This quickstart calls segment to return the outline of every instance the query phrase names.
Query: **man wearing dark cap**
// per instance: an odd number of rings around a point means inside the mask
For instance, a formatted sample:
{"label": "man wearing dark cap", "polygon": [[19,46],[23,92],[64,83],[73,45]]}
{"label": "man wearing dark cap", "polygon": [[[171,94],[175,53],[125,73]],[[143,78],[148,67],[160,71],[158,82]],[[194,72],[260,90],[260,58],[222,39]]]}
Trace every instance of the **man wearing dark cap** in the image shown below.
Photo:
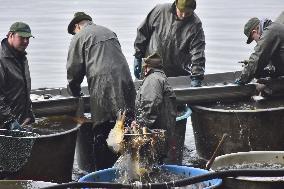
{"label": "man wearing dark cap", "polygon": [[87,78],[88,86],[90,97],[90,105],[94,131],[94,136],[95,140],[94,144],[95,164],[97,170],[111,167],[116,160],[115,154],[111,152],[107,145],[106,140],[110,131],[115,126],[116,116],[119,111],[127,110],[129,112],[134,111],[135,101],[135,88],[126,59],[122,52],[120,44],[116,35],[114,32],[107,28],[93,23],[91,17],[83,12],[76,12],[68,27],[68,33],[74,35],[70,44],[67,61],[67,70],[68,88],[73,96],[81,96],[81,84],[85,75]]}
{"label": "man wearing dark cap", "polygon": [[205,68],[205,38],[201,20],[199,18],[194,11],[196,8],[196,0],[175,0],[174,3],[159,4],[153,8],[138,28],[136,39],[134,43],[135,52],[134,65],[134,71],[135,77],[139,79],[141,75],[141,66],[142,58],[146,57],[155,52],[158,52],[162,58],[165,74],[169,77],[185,76],[190,75],[192,80],[191,85],[193,87],[197,87],[201,86],[201,81],[203,80]]}
{"label": "man wearing dark cap", "polygon": [[158,53],[155,53],[142,60],[144,61],[143,65],[145,73],[145,77],[136,95],[135,108],[136,121],[132,122],[132,126],[146,127],[150,129],[162,129],[166,130],[166,134],[168,145],[168,152],[166,160],[165,159],[166,163],[177,163],[176,150],[175,126],[176,114],[176,97],[172,88],[169,84],[166,76],[163,70],[163,66],[162,61]]}
{"label": "man wearing dark cap", "polygon": [[[261,20],[255,17],[253,17],[245,24],[244,29],[244,33],[247,37],[247,44],[249,44],[253,41],[256,41],[257,45],[255,46],[254,51],[251,55],[245,66],[240,77],[234,82],[237,84],[245,84],[250,82],[253,78],[257,79],[263,77],[276,77],[284,75],[284,23],[279,23],[273,22],[269,19],[265,19]],[[274,69],[268,69],[272,67]]]}
{"label": "man wearing dark cap", "polygon": [[2,40],[0,50],[0,128],[11,129],[9,130],[17,129],[21,129],[21,126],[34,122],[34,115],[32,111],[32,106],[30,98],[31,81],[28,63],[25,50],[29,44],[29,38],[32,37],[31,30],[29,26],[25,23],[21,22],[14,22],[11,26],[6,38]]}

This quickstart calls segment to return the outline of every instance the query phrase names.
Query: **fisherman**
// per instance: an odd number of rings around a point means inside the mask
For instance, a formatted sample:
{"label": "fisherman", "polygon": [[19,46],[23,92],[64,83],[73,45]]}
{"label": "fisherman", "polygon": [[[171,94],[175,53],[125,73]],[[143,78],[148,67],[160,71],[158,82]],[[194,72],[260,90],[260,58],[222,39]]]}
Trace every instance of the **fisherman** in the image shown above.
{"label": "fisherman", "polygon": [[0,50],[0,118],[0,128],[9,129],[9,130],[22,129],[22,126],[34,122],[34,115],[32,111],[32,105],[30,97],[31,83],[30,73],[28,64],[26,49],[29,44],[30,37],[33,37],[29,25],[23,22],[14,22],[10,27],[7,37],[2,40]]}
{"label": "fisherman", "polygon": [[70,44],[67,61],[67,68],[68,90],[73,96],[78,97],[82,95],[81,90],[81,84],[85,75],[87,78],[88,86],[90,97],[90,105],[94,131],[94,143],[95,165],[97,170],[111,167],[118,157],[108,148],[106,140],[111,129],[114,127],[116,119],[116,114],[121,110],[127,110],[130,112],[134,110],[135,102],[135,88],[126,59],[122,52],[120,44],[116,35],[114,32],[107,28],[93,23],[91,17],[83,12],[76,12],[68,27],[68,33],[74,35]]}
{"label": "fisherman", "polygon": [[136,78],[140,79],[142,58],[147,56],[155,52],[159,53],[162,59],[164,70],[167,77],[174,77],[191,75],[191,87],[200,87],[204,76],[205,66],[205,38],[201,20],[194,11],[196,8],[196,0],[176,0],[173,4],[169,3],[156,5],[150,12],[137,30],[137,36],[134,44],[135,52],[134,57],[134,73]]}
{"label": "fisherman", "polygon": [[249,44],[253,41],[255,41],[256,45],[253,52],[250,56],[249,60],[245,62],[244,68],[241,75],[235,82],[235,83],[240,85],[248,83],[254,78],[258,79],[262,77],[270,77],[274,78],[284,75],[284,24],[273,22],[268,19],[264,19],[260,20],[259,18],[253,17],[245,24],[244,29],[244,33],[247,37],[247,44]]}
{"label": "fisherman", "polygon": [[176,97],[172,88],[169,84],[166,76],[163,70],[163,66],[161,58],[158,53],[153,53],[153,54],[144,59],[143,66],[145,77],[137,93],[135,104],[135,114],[136,120],[132,122],[132,127],[146,127],[150,129],[161,129],[166,130],[166,139],[168,147],[167,157],[165,160],[166,163],[176,163],[177,160],[176,153],[175,125],[176,115]]}

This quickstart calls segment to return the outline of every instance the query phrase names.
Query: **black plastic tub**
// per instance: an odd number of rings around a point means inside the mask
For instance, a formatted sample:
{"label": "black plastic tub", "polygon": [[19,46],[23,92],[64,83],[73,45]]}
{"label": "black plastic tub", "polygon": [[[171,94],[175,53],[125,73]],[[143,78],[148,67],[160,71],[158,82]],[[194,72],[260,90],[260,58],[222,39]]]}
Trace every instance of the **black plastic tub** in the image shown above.
{"label": "black plastic tub", "polygon": [[[40,136],[30,137],[33,141],[33,145],[28,149],[30,152],[27,156],[27,160],[20,169],[16,172],[8,174],[7,179],[44,181],[60,183],[64,182],[68,182],[72,180],[72,170],[73,166],[75,149],[77,134],[78,130],[81,125],[74,121],[71,116],[50,116],[52,117],[43,118],[39,123],[41,124],[32,126],[32,131],[36,133],[40,134]],[[24,136],[21,140],[21,137],[14,138],[20,142],[26,138]],[[1,137],[10,137],[8,136],[2,135]],[[18,158],[17,156],[14,158]]]}
{"label": "black plastic tub", "polygon": [[273,99],[260,101],[256,102],[251,100],[231,103],[218,103],[192,107],[192,115],[191,115],[197,153],[200,157],[208,160],[212,155],[224,133],[227,133],[229,136],[220,148],[219,155],[236,152],[259,151],[284,151],[284,131],[283,127],[284,123],[284,100],[280,98],[281,99]]}

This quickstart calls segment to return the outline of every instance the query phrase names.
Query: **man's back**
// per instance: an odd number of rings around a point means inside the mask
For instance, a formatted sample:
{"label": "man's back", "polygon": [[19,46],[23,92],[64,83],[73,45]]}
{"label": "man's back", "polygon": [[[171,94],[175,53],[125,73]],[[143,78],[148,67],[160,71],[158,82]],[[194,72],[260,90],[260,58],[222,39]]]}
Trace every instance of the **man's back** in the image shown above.
{"label": "man's back", "polygon": [[73,37],[69,49],[67,68],[67,76],[71,85],[76,89],[76,86],[81,83],[86,74],[91,102],[91,109],[94,125],[102,123],[108,120],[115,120],[117,112],[124,109],[134,109],[135,93],[134,83],[133,83],[128,65],[126,59],[123,54],[118,40],[116,34],[107,28],[89,22],[82,30]]}
{"label": "man's back", "polygon": [[[262,73],[265,66],[267,66],[268,62],[272,62],[270,63],[275,66],[276,70],[275,76],[284,75],[284,25],[282,24],[277,23],[273,22],[268,26],[264,29],[263,33],[255,48],[255,53],[251,56],[251,60],[255,60],[257,62],[258,59],[258,67],[256,71],[256,78],[258,78],[261,73]],[[254,57],[259,57],[257,58],[259,59],[255,58]]]}
{"label": "man's back", "polygon": [[109,74],[111,69],[113,71],[115,70],[119,72],[123,71],[122,68],[128,70],[128,65],[126,59],[123,54],[118,40],[116,34],[112,31],[105,27],[91,23],[90,22],[79,34],[75,35],[72,41],[70,46],[73,46],[73,48],[80,48],[85,50],[81,53],[85,53],[84,57],[85,59],[87,79],[93,77],[97,75]]}

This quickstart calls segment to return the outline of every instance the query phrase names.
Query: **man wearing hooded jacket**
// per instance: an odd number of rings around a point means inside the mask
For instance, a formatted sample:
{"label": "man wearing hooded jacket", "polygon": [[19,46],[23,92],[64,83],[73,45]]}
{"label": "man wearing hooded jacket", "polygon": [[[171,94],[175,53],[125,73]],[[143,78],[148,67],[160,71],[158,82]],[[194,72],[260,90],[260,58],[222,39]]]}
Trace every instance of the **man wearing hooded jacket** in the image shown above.
{"label": "man wearing hooded jacket", "polygon": [[81,84],[85,75],[87,77],[88,87],[90,95],[90,105],[94,131],[94,145],[95,165],[97,170],[111,167],[116,160],[115,154],[111,152],[107,145],[106,140],[111,129],[114,127],[116,119],[117,112],[121,110],[134,110],[135,100],[135,95],[136,93],[127,62],[122,52],[120,44],[116,35],[114,32],[107,28],[93,23],[91,17],[83,12],[76,12],[68,27],[68,33],[74,35],[70,44],[67,61],[67,70],[68,88],[73,96],[81,96]]}
{"label": "man wearing hooded jacket", "polygon": [[146,57],[155,52],[159,53],[162,59],[164,70],[167,77],[173,77],[191,75],[191,86],[196,87],[201,86],[201,81],[203,80],[205,67],[205,38],[201,20],[199,18],[194,11],[196,8],[196,0],[177,0],[172,4],[169,3],[165,4],[160,4],[154,7],[149,13],[146,18],[137,29],[137,36],[134,45],[135,50],[134,67],[134,71],[135,77],[139,79],[141,75],[141,66],[142,58]]}
{"label": "man wearing hooded jacket", "polygon": [[28,63],[25,50],[29,44],[29,40],[32,36],[30,27],[26,23],[20,22],[14,22],[11,26],[6,38],[2,40],[0,50],[0,128],[11,129],[21,129],[21,126],[34,122],[34,115],[32,111],[32,106],[30,98],[31,81]]}

